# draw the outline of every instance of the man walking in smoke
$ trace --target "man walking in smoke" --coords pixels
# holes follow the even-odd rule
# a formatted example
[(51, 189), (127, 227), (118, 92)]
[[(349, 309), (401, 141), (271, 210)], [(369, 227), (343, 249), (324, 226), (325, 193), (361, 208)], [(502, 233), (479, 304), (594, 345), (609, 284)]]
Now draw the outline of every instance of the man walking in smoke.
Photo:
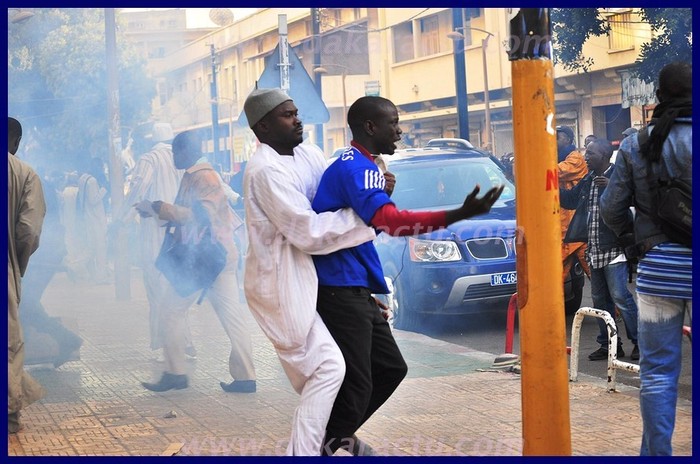
[[(220, 243), (226, 249), (226, 265), (206, 293), (231, 343), (229, 359), (229, 372), (233, 379), (230, 383), (220, 382), (222, 389), (227, 392), (251, 393), (256, 391), (256, 379), (252, 355), (252, 343), (246, 320), (247, 313), (239, 298), (236, 274), (238, 254), (233, 238), (234, 226), (233, 212), (228, 203), (221, 179), (201, 151), (201, 140), (194, 130), (178, 134), (173, 141), (173, 154), (175, 167), (185, 171), (174, 203), (167, 203), (161, 200), (140, 202), (136, 208), (143, 218), (153, 216), (178, 226), (177, 239), (183, 241), (190, 237), (200, 236), (206, 228), (210, 229), (211, 239)], [(185, 355), (186, 342), (185, 331), (186, 313), (198, 297), (198, 291), (186, 297), (180, 296), (174, 286), (169, 282), (159, 308), (164, 340), (165, 370), (157, 383), (141, 382), (146, 389), (157, 392), (188, 388), (189, 382), (186, 374)]]
[[(154, 123), (152, 133), (153, 148), (139, 158), (131, 173), (127, 197), (123, 204), (123, 210), (120, 215), (121, 221), (127, 222), (135, 218), (135, 208), (141, 202), (149, 202), (157, 198), (168, 203), (174, 202), (184, 170), (176, 168), (174, 163), (171, 142), (173, 138), (173, 130), (169, 123)], [(141, 265), (144, 284), (149, 305), (150, 346), (154, 352), (154, 360), (164, 362), (163, 345), (163, 336), (161, 328), (159, 308), (168, 283), (156, 267), (155, 262), (165, 235), (164, 221), (145, 217), (140, 220), (139, 232)], [(195, 354), (189, 324), (185, 324), (187, 345), (186, 353), (191, 357)]]
[(30, 256), (35, 252), (38, 247), (46, 209), (40, 178), (31, 167), (14, 156), (17, 151), (22, 135), (22, 126), (15, 118), (8, 118), (8, 306), (8, 433), (17, 433), (20, 428), (20, 410), (44, 396), (43, 388), (24, 370), (24, 343), (18, 308), (21, 294), (21, 278), (25, 274)]
[(66, 269), (64, 262), (67, 252), (65, 240), (65, 229), (60, 219), (58, 190), (61, 176), (58, 172), (49, 177), (45, 175), (41, 180), (46, 206), (41, 245), (31, 258), (23, 279), (24, 294), (20, 304), (20, 318), (24, 330), (27, 353), (26, 364), (33, 364), (51, 362), (55, 367), (59, 367), (69, 360), (75, 360), (75, 354), (82, 344), (82, 339), (75, 333), (67, 328), (58, 317), (51, 317), (45, 309), (41, 301), (44, 293), (56, 273)]

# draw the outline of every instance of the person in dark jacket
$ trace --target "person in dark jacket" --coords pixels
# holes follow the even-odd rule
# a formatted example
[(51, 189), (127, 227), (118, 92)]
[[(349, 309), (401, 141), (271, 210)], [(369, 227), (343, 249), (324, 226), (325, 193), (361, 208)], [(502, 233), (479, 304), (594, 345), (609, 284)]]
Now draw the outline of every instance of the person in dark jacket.
[[(673, 173), (692, 188), (692, 64), (676, 61), (665, 66), (659, 73), (657, 95), (659, 103), (654, 109), (650, 125), (622, 140), (618, 154), (615, 172), (601, 200), (602, 218), (618, 236), (633, 235), (639, 260), (636, 285), (637, 301), (639, 308), (640, 388), (640, 407), (643, 426), (640, 456), (672, 456), (672, 439), (675, 425), (679, 375), (681, 371), (683, 342), (682, 328), (686, 319), (692, 320), (693, 255), (690, 247), (674, 241), (663, 233), (663, 222), (654, 212), (658, 209), (657, 187), (663, 164), (669, 175)], [(636, 213), (633, 224), (625, 214), (630, 206), (634, 206)]]
[[(585, 154), (586, 163), (590, 172), (572, 190), (560, 189), (560, 201), (563, 208), (576, 210), (563, 241), (567, 242), (587, 242), (586, 257), (591, 271), (591, 295), (594, 308), (608, 311), (615, 320), (615, 305), (619, 308), (624, 322), (627, 336), (634, 346), (631, 356), (632, 361), (639, 359), (639, 351), (637, 345), (637, 330), (638, 310), (633, 297), (627, 287), (627, 273), (628, 267), (623, 249), (615, 233), (606, 226), (600, 216), (600, 197), (607, 185), (614, 169), (610, 161), (613, 150), (612, 144), (604, 139), (596, 139), (587, 146)], [(597, 319), (600, 331), (596, 341), (602, 346), (588, 356), (590, 360), (604, 360), (608, 358), (609, 344), (606, 325), (603, 319)], [(618, 338), (617, 357), (624, 357), (621, 339)]]

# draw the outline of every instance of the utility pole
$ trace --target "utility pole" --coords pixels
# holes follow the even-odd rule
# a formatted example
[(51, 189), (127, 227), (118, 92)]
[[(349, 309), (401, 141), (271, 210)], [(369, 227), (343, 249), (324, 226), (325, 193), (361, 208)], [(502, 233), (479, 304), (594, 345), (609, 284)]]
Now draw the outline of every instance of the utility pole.
[(287, 14), (279, 14), (278, 17), (279, 45), (279, 66), (281, 89), (286, 92), (289, 92), (290, 86), (290, 68), (289, 53), (287, 21)]
[(212, 161), (215, 167), (219, 164), (220, 160), (219, 153), (219, 131), (218, 122), (219, 118), (218, 113), (217, 79), (216, 69), (217, 67), (215, 47), (213, 43), (210, 46), (212, 73), (212, 80), (210, 84), (211, 99), (212, 121), (213, 153), (213, 157)]
[[(320, 23), (320, 8), (311, 8), (312, 36), (313, 34), (313, 50), (314, 48), (313, 60), (314, 66), (322, 66), (321, 57), (322, 57), (321, 48)], [(315, 128), (316, 144), (323, 152), (324, 144), (323, 124), (316, 124)], [(320, 74), (316, 74), (315, 84), (316, 90), (320, 98), (323, 99), (322, 88), (322, 79)]]
[(516, 188), (517, 258), (517, 299), (519, 310), (520, 331), (523, 446), (523, 456), (571, 456), (571, 440), (569, 390), (566, 345), (566, 327), (563, 296), (559, 191), (555, 123), (554, 75), (551, 51), (551, 27), (548, 8), (524, 8), (512, 10), (510, 24), (511, 48), (508, 55), (511, 63), (513, 98), (513, 116)]
[[(468, 108), (467, 93), (466, 64), (464, 46), (464, 36), (457, 38), (453, 41), (454, 53), (455, 82), (456, 92), (456, 107), (458, 118), (458, 125), (459, 137), (468, 140), (469, 136)], [(452, 8), (452, 14), (453, 30), (458, 31), (464, 31), (463, 20), (463, 8)]]
[[(120, 100), (118, 78), (116, 44), (115, 8), (105, 8), (105, 31), (106, 61), (108, 104), (108, 136), (110, 163), (111, 204), (113, 213), (121, 211), (124, 198), (123, 186), (124, 182), (122, 168), (121, 156), (122, 147), (119, 105)], [(122, 227), (118, 227), (113, 238), (115, 251), (114, 256), (115, 278), (115, 296), (117, 300), (130, 300), (130, 282), (129, 251), (127, 243), (126, 230)]]

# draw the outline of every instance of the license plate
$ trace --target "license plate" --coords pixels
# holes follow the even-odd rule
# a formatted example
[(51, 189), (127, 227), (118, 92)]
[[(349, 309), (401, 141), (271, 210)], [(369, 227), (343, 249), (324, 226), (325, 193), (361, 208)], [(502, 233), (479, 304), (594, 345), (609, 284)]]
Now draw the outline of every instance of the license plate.
[(509, 272), (493, 274), (491, 276), (491, 286), (507, 285), (512, 284), (517, 284), (517, 275), (515, 271), (512, 272)]

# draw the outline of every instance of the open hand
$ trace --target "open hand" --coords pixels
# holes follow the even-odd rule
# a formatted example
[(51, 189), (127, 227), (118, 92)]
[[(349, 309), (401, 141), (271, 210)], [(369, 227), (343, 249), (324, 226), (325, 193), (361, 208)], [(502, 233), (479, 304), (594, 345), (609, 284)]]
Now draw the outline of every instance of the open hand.
[(487, 191), (482, 198), (476, 198), (476, 197), (480, 190), (480, 186), (478, 184), (471, 193), (467, 197), (461, 209), (469, 217), (482, 214), (489, 212), (493, 204), (498, 200), (504, 189), (505, 185), (494, 187)]
[(451, 224), (458, 221), (489, 212), (492, 206), (500, 196), (504, 189), (504, 185), (494, 187), (485, 193), (483, 197), (477, 198), (480, 188), (478, 184), (471, 193), (466, 198), (462, 206), (455, 210), (447, 211), (447, 223)]

